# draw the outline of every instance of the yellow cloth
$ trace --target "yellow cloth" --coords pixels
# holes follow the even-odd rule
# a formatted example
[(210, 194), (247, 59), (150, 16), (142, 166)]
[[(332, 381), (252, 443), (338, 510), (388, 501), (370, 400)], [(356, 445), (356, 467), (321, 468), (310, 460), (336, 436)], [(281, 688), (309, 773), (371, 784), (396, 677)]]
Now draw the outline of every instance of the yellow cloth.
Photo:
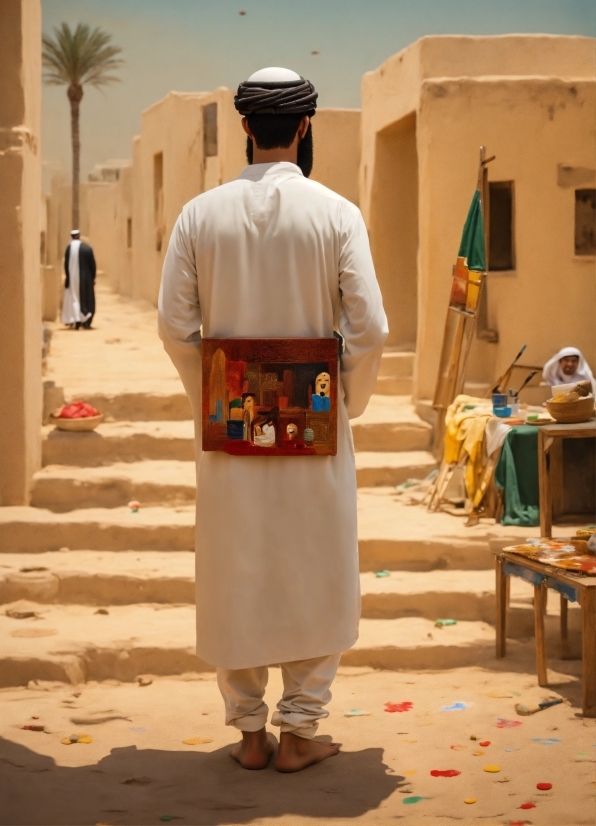
[[(492, 417), (492, 405), (485, 399), (480, 399), (462, 394), (457, 397), (447, 410), (445, 421), (446, 427), (444, 443), (444, 461), (449, 464), (456, 464), (466, 462), (465, 477), (465, 482), (467, 494), (470, 500), (474, 500), (481, 483), (485, 464), (484, 438), (487, 421)], [(464, 409), (468, 405), (475, 405), (474, 409)]]

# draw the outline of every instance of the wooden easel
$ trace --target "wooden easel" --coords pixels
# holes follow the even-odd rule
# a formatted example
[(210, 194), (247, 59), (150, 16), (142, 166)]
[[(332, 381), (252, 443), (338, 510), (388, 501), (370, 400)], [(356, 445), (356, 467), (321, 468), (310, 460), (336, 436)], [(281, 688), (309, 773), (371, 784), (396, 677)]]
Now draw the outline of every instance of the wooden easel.
[[(438, 412), (438, 423), (437, 442), (441, 445), (444, 439), (446, 411), (456, 397), (462, 393), (464, 385), (466, 367), (475, 331), (481, 294), (485, 286), (486, 273), (482, 273), (478, 283), (479, 293), (474, 311), (463, 310), (449, 304), (448, 308), (443, 339), (439, 370), (433, 403), (433, 408)], [(496, 156), (486, 157), (486, 148), (481, 146), (479, 152), (479, 164), (477, 182), (484, 221), (484, 232), (486, 265), (488, 268), (489, 245), (488, 222), (488, 171), (487, 166)], [(451, 478), (453, 469), (443, 461), (436, 480), (428, 495), (428, 509), (434, 511), (439, 508), (443, 495)]]

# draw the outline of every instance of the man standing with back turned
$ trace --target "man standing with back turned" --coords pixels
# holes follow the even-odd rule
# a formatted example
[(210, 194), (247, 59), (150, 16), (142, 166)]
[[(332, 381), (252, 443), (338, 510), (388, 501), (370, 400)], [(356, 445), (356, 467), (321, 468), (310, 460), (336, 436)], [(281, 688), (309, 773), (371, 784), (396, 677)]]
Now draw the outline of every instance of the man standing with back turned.
[[(312, 167), (311, 117), (315, 114), (317, 93), (311, 83), (288, 69), (271, 68), (258, 71), (239, 87), (235, 102), (248, 138), (248, 165), (236, 180), (201, 194), (184, 207), (171, 236), (164, 264), (159, 303), (159, 330), (164, 346), (178, 370), (192, 405), (197, 442), (196, 594), (198, 655), (217, 669), (218, 684), (225, 703), (226, 723), (242, 731), (242, 741), (231, 754), (246, 769), (265, 768), (274, 750), (266, 735), (268, 709), (263, 700), (270, 665), (281, 664), (284, 691), (271, 722), (282, 729), (275, 767), (284, 772), (297, 771), (337, 753), (340, 747), (313, 739), (327, 703), (342, 652), (357, 641), (360, 609), (355, 463), (349, 419), (362, 414), (372, 393), (388, 328), (363, 220), (356, 206), (308, 177)], [(344, 340), (338, 397), (337, 454), (333, 456), (261, 457), (201, 451), (201, 338), (331, 338), (339, 330)]]

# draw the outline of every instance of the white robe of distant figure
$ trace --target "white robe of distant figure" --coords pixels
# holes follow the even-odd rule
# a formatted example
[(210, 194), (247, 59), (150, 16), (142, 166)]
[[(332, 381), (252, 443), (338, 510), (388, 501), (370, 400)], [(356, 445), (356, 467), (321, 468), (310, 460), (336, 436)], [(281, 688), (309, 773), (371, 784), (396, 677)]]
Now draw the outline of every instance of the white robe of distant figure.
[(92, 313), (83, 314), (81, 310), (80, 301), (80, 281), (79, 252), (81, 244), (81, 240), (72, 240), (70, 244), (68, 261), (69, 275), (69, 286), (65, 288), (63, 298), (61, 314), (61, 322), (67, 325), (85, 322)]
[[(179, 372), (192, 405), (197, 443), (196, 589), (198, 656), (219, 668), (236, 669), (308, 659), (341, 652), (357, 641), (360, 610), (355, 458), (349, 419), (362, 414), (373, 391), (388, 328), (362, 216), (356, 206), (318, 183), (305, 179), (297, 165), (282, 162), (249, 166), (233, 181), (201, 194), (185, 206), (173, 230), (164, 263), (159, 302), (159, 330), (166, 349)], [(207, 338), (329, 338), (338, 329), (346, 343), (339, 371), (337, 456), (322, 457), (240, 457), (218, 452), (201, 452), (201, 335)]]

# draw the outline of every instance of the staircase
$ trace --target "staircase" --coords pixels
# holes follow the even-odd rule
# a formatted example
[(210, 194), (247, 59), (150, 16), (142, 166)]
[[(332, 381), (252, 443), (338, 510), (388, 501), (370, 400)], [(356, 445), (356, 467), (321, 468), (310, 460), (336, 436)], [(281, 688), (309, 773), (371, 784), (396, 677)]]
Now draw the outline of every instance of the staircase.
[[(135, 315), (133, 304), (104, 291), (101, 298), (107, 330), (76, 333), (76, 344), (93, 351), (96, 361), (115, 365), (127, 363), (135, 380), (112, 369), (105, 384), (98, 375), (89, 385), (78, 384), (68, 355), (74, 333), (56, 331), (55, 378), (65, 383), (68, 398), (82, 396), (106, 413), (108, 420), (92, 433), (72, 433), (43, 428), (43, 467), (35, 476), (31, 507), (0, 507), (0, 636), (0, 686), (25, 684), (32, 679), (75, 681), (111, 678), (131, 680), (144, 673), (173, 674), (208, 669), (194, 654), (194, 496), (193, 430), (188, 403), (165, 356), (151, 350), (152, 373), (139, 378), (146, 352), (130, 342), (148, 335), (154, 348), (154, 311), (145, 307)], [(504, 533), (498, 525), (465, 529), (459, 519), (402, 504), (394, 487), (409, 478), (424, 478), (436, 465), (430, 452), (432, 429), (416, 415), (410, 399), (414, 353), (387, 351), (383, 357), (376, 393), (363, 416), (353, 421), (359, 496), (359, 536), (363, 606), (360, 640), (343, 658), (346, 665), (394, 669), (433, 669), (475, 664), (494, 653), (494, 577), (488, 545)], [(511, 635), (532, 635), (531, 590), (514, 581)], [(440, 630), (433, 625), (438, 617), (456, 618), (458, 625)], [(139, 513), (132, 513), (126, 504), (133, 498), (143, 503)], [(124, 332), (115, 339), (108, 320)], [(508, 529), (509, 535), (525, 536), (525, 529)], [(34, 616), (15, 619), (14, 610)], [(136, 318), (136, 331), (124, 322)], [(375, 576), (384, 569), (390, 576)]]

